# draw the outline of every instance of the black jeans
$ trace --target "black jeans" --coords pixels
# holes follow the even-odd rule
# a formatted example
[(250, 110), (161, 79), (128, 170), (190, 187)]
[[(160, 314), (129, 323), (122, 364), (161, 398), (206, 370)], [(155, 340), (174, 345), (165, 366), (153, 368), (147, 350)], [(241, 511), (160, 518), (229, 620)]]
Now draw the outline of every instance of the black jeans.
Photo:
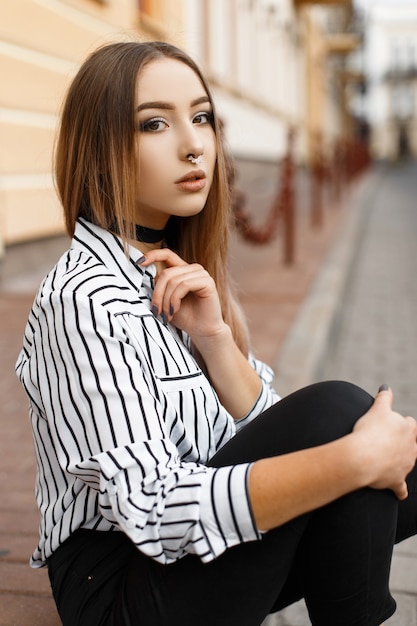
[[(209, 564), (203, 564), (192, 554), (171, 565), (161, 565), (141, 554), (122, 532), (107, 533), (81, 530), (61, 546), (49, 560), (49, 574), (56, 603), (64, 626), (258, 626), (269, 613), (282, 609), (301, 597), (305, 598), (313, 626), (378, 626), (396, 610), (388, 585), (393, 543), (417, 533), (416, 468), (409, 477), (410, 496), (406, 501), (399, 503), (391, 491), (359, 490), (311, 513), (299, 517), (265, 534), (261, 541), (237, 545)], [(350, 432), (358, 418), (372, 406), (373, 398), (356, 386), (341, 382), (328, 382), (313, 385), (288, 396), (253, 421), (221, 449), (209, 463), (214, 466), (235, 464), (315, 446), (341, 437)]]

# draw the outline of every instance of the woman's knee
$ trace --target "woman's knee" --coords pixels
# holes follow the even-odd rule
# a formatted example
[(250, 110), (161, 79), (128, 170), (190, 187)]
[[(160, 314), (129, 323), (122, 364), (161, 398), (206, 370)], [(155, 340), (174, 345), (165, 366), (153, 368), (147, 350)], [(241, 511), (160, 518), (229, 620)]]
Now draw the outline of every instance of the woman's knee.
[(374, 400), (371, 395), (359, 387), (351, 383), (343, 381), (325, 381), (310, 385), (298, 391), (283, 399), (281, 409), (287, 413), (288, 419), (295, 420), (293, 427), (294, 436), (302, 443), (302, 447), (310, 447), (324, 444), (344, 436), (352, 431), (356, 422), (372, 405)]

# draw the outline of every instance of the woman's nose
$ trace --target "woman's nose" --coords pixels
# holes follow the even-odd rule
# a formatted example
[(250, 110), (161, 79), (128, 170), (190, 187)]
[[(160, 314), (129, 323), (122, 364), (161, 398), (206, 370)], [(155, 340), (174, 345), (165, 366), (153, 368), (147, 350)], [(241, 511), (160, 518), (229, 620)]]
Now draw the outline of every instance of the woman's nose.
[(195, 158), (196, 158), (204, 153), (204, 142), (198, 127), (197, 125), (191, 125), (187, 130), (186, 136), (184, 138), (182, 144), (182, 158), (187, 159), (190, 155)]

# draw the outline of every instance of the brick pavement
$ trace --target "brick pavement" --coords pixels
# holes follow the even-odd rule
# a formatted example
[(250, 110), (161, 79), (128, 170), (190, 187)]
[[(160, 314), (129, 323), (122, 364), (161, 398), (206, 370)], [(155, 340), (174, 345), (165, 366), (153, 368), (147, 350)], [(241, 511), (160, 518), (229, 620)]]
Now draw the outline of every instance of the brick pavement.
[[(37, 540), (37, 516), (33, 494), (35, 470), (34, 458), (27, 414), (27, 401), (12, 369), (21, 345), (22, 333), (35, 289), (41, 278), (67, 244), (66, 237), (12, 247), (0, 267), (0, 326), (1, 372), (0, 387), (2, 400), (0, 450), (1, 465), (0, 472), (0, 626), (54, 626), (60, 623), (52, 601), (46, 572), (30, 570), (26, 562)], [(242, 303), (249, 320), (254, 349), (258, 356), (273, 364), (320, 268), (330, 246), (349, 212), (349, 196), (342, 207), (326, 205), (324, 227), (318, 230), (310, 228), (308, 196), (308, 183), (305, 173), (300, 172), (297, 178), (298, 201), (297, 236), (297, 261), (291, 268), (284, 265), (282, 259), (282, 242), (279, 238), (267, 246), (260, 247), (249, 244), (236, 235), (232, 240), (231, 270), (239, 284)], [(249, 210), (260, 223), (264, 219), (276, 190), (276, 166), (266, 163), (238, 162), (239, 185), (247, 194)]]

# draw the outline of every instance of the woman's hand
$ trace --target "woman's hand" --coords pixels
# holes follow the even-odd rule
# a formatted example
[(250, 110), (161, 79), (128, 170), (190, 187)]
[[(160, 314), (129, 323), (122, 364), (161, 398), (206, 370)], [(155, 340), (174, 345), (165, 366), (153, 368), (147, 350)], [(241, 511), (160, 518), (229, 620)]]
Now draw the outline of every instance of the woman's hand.
[(369, 472), (368, 486), (378, 489), (391, 489), (400, 500), (405, 499), (408, 494), (405, 478), (415, 465), (417, 454), (417, 422), (411, 417), (405, 417), (392, 410), (393, 395), (390, 388), (379, 391), (371, 408), (356, 424), (353, 432), (362, 446), (365, 454), (365, 463)]
[(160, 263), (165, 266), (159, 275), (155, 286), (152, 303), (157, 310), (158, 314), (163, 314), (167, 320), (188, 334), (192, 340), (198, 342), (198, 338), (210, 338), (225, 332), (227, 327), (223, 319), (219, 298), (214, 280), (200, 264), (188, 264), (172, 251), (166, 248), (151, 251), (146, 254), (146, 260), (140, 265), (145, 267), (153, 263)]

